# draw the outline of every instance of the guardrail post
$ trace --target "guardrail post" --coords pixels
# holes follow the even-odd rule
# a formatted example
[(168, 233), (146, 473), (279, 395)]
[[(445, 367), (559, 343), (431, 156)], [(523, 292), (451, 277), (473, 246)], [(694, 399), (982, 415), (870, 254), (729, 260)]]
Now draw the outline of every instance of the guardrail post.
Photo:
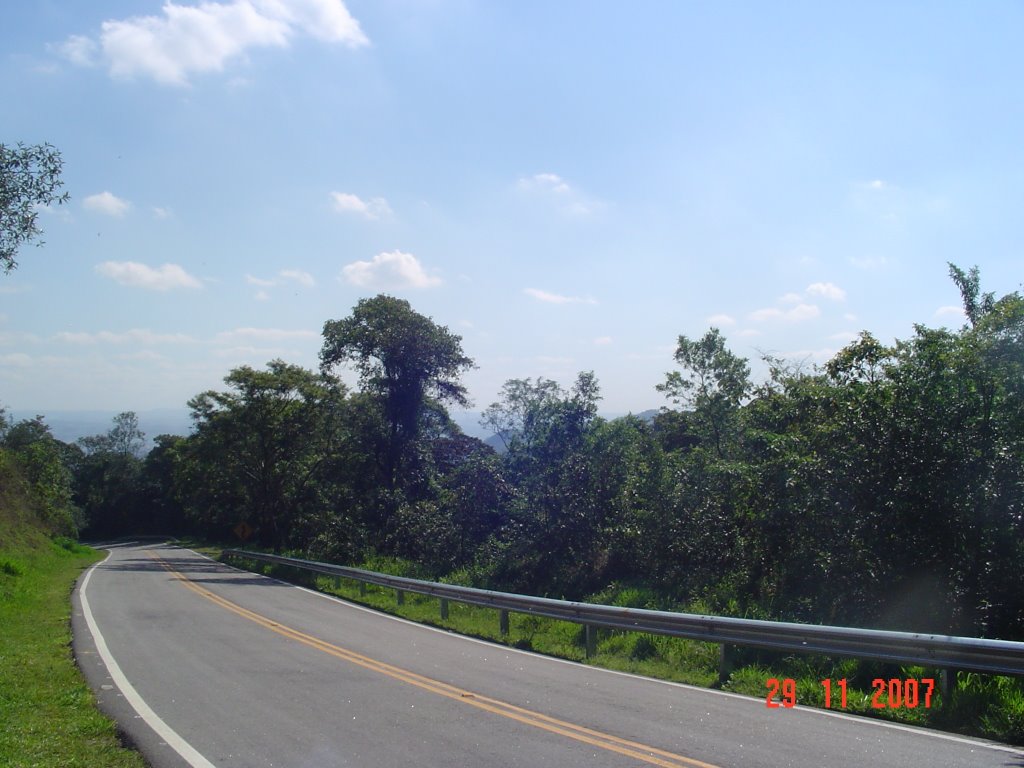
[(333, 585), (336, 590), (340, 590), (341, 586), (341, 577), (339, 576), (335, 576), (333, 580)]
[(362, 581), (359, 581), (359, 594), (361, 597), (365, 597), (367, 593), (366, 583)]
[(509, 612), (506, 610), (499, 610), (499, 626), (501, 635), (506, 637), (509, 633)]
[(441, 620), (447, 620), (449, 616), (449, 601), (445, 598), (440, 598), (440, 616)]
[(588, 659), (593, 657), (596, 653), (597, 628), (589, 624), (585, 624), (585, 654)]
[(944, 707), (948, 707), (951, 700), (955, 693), (957, 680), (957, 669), (945, 668), (940, 671), (940, 676), (939, 685)]
[(734, 661), (734, 646), (724, 643), (720, 645), (719, 666), (719, 673), (718, 680), (719, 684), (723, 684), (728, 680), (732, 670)]
[(404, 591), (400, 590), (396, 590), (396, 600), (398, 606), (404, 605), (405, 599), (405, 595)]

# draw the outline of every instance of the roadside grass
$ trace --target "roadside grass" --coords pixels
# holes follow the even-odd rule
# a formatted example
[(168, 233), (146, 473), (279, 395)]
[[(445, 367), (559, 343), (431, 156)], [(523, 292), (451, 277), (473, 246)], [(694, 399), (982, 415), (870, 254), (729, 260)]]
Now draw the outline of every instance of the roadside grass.
[(82, 569), (102, 558), (99, 553), (65, 538), (51, 540), (33, 530), (5, 543), (0, 552), (0, 738), (0, 765), (15, 768), (92, 768), (99, 766), (114, 768), (144, 768), (143, 757), (121, 745), (113, 722), (97, 710), (94, 697), (71, 655), (70, 592)]
[[(291, 568), (248, 561), (250, 570), (297, 583), (409, 620), (543, 654), (655, 678), (721, 689), (766, 700), (768, 680), (794, 680), (797, 706), (826, 708), (826, 695), (822, 680), (831, 680), (830, 710), (975, 736), (1018, 745), (1024, 744), (1024, 679), (961, 672), (951, 699), (945, 703), (939, 689), (940, 669), (852, 659), (797, 655), (736, 648), (734, 668), (723, 685), (718, 682), (719, 645), (672, 637), (603, 629), (597, 630), (596, 654), (586, 659), (585, 630), (581, 625), (525, 614), (509, 613), (509, 634), (501, 634), (497, 610), (449, 601), (448, 618), (442, 620), (437, 598), (405, 592), (400, 606), (394, 589), (325, 576)], [(655, 593), (635, 588), (610, 588), (586, 600), (595, 603), (707, 613), (703, 603), (682, 607), (666, 605)], [(895, 680), (904, 686), (908, 680), (933, 679), (934, 687), (925, 707), (926, 684), (920, 682), (917, 706), (889, 706), (887, 681)], [(415, 578), (427, 578), (414, 563), (377, 557), (356, 567)], [(885, 680), (886, 692), (876, 696), (873, 680)], [(846, 706), (842, 706), (838, 680), (846, 680)], [(216, 550), (206, 549), (216, 558)]]

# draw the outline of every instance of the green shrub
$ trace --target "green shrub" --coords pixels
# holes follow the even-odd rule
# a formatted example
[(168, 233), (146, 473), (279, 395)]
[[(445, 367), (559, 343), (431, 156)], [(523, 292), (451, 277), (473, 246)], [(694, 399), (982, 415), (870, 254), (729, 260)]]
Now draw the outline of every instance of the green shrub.
[(25, 571), (24, 565), (18, 561), (7, 558), (0, 558), (0, 573), (7, 576), (16, 577), (24, 575)]

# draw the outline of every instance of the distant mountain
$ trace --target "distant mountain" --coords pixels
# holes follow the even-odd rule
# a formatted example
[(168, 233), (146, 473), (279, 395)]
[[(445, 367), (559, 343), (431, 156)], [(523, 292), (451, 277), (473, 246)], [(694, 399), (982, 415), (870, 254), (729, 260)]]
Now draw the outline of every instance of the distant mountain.
[(649, 424), (653, 421), (656, 416), (660, 413), (660, 409), (649, 409), (633, 415), (644, 421)]
[[(57, 439), (71, 443), (83, 437), (106, 433), (113, 427), (112, 421), (119, 411), (87, 410), (54, 410), (41, 412), (46, 422)], [(162, 434), (187, 435), (191, 432), (192, 422), (188, 412), (184, 409), (165, 408), (137, 411), (141, 430), (145, 433), (147, 450), (152, 446), (154, 437)], [(466, 435), (480, 439), (500, 453), (505, 452), (505, 446), (499, 436), (479, 425), (481, 413), (469, 411), (451, 411), (451, 417)], [(14, 421), (33, 418), (40, 412), (20, 410), (8, 413)], [(658, 413), (659, 409), (649, 409), (633, 415), (649, 423)], [(626, 415), (622, 413), (602, 413), (602, 417), (610, 420)]]

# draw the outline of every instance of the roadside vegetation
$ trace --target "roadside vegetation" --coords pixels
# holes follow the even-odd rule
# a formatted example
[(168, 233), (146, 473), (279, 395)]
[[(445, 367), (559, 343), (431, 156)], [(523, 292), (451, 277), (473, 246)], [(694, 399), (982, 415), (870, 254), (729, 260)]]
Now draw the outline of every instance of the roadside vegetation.
[(66, 535), (73, 532), (70, 515), (54, 504), (55, 495), (30, 480), (21, 461), (10, 450), (0, 449), (0, 652), (0, 765), (23, 768), (77, 767), (141, 768), (146, 764), (136, 752), (122, 748), (113, 723), (96, 709), (94, 697), (71, 655), (70, 592), (81, 570), (101, 558), (97, 552), (78, 544)]
[[(949, 265), (949, 276), (961, 294), (964, 322), (958, 329), (917, 325), (909, 338), (884, 343), (865, 330), (820, 367), (765, 356), (768, 377), (759, 383), (717, 327), (694, 339), (681, 334), (660, 390), (667, 405), (653, 416), (599, 417), (600, 383), (584, 370), (568, 386), (542, 378), (509, 379), (480, 422), (496, 435), (488, 444), (467, 436), (450, 420), (448, 408), (468, 404), (461, 376), (475, 364), (462, 350), (460, 337), (416, 312), (408, 301), (385, 295), (361, 299), (346, 317), (325, 322), (319, 371), (273, 359), (263, 370), (244, 365), (227, 373), (223, 389), (199, 393), (188, 402), (195, 426), (188, 436), (158, 435), (148, 453), (134, 413), (119, 414), (109, 432), (68, 445), (54, 439), (41, 418), (11, 424), (0, 418), (0, 446), (16, 456), (48, 505), (39, 514), (95, 536), (159, 533), (235, 542), (345, 564), (396, 564), (420, 577), (539, 596), (606, 601), (725, 615), (1024, 641), (1024, 297), (982, 292), (979, 271)], [(963, 674), (954, 700), (907, 716), (929, 724), (1024, 743), (1024, 694), (1019, 680)], [(875, 674), (874, 667), (744, 653), (726, 687), (764, 696), (765, 676), (795, 679), (802, 703), (821, 695), (820, 679), (849, 678), (848, 709), (859, 708)], [(596, 657), (610, 665), (704, 682), (715, 671), (708, 651), (656, 638), (604, 635)], [(511, 642), (573, 658), (581, 652), (579, 629), (525, 625), (519, 619)], [(494, 618), (483, 617), (466, 631), (483, 634)], [(339, 366), (358, 375), (353, 388), (339, 378)], [(904, 678), (908, 670), (882, 669), (879, 677)], [(898, 710), (870, 714), (901, 717)]]

